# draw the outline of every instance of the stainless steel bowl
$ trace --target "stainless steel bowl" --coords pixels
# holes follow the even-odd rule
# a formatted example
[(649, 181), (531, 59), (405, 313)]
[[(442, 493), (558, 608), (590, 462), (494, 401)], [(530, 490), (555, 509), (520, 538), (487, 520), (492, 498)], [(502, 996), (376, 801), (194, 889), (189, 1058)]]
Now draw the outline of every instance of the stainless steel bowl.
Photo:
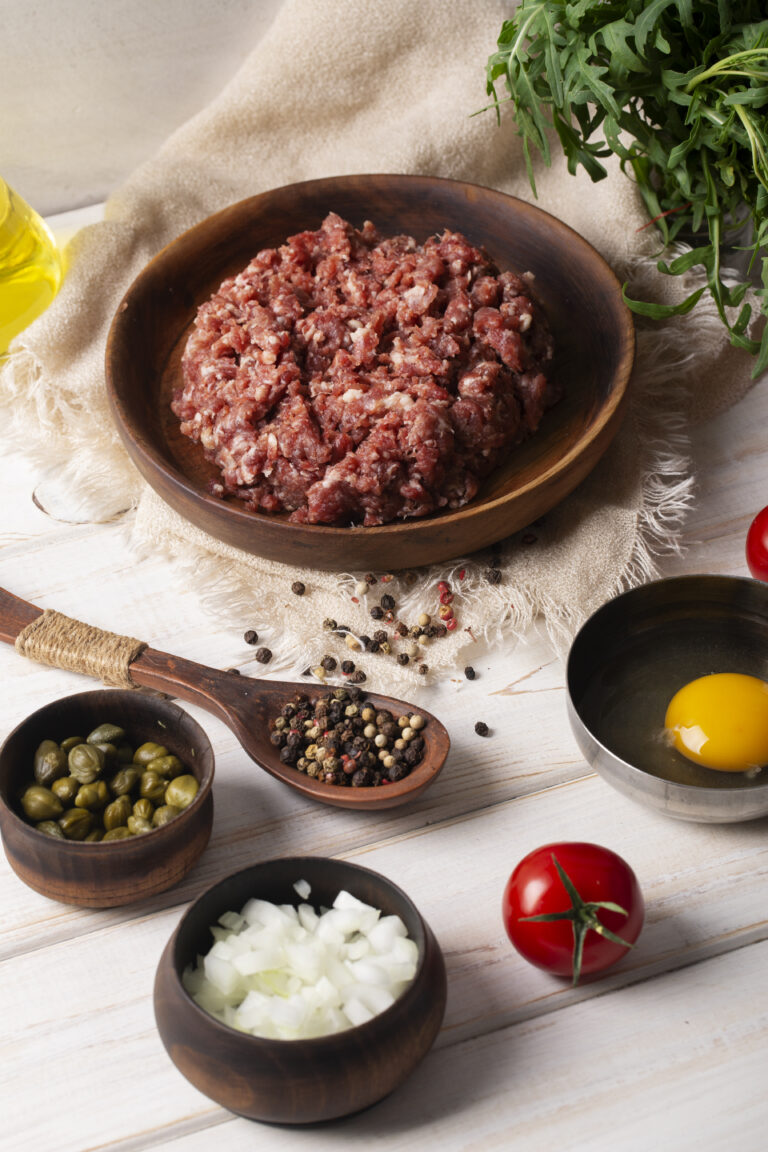
[(572, 644), (567, 663), (568, 718), (586, 761), (620, 792), (646, 805), (683, 820), (711, 823), (744, 821), (768, 815), (768, 767), (756, 776), (714, 771), (687, 760), (663, 739), (664, 718), (669, 700), (680, 687), (698, 677), (717, 672), (739, 672), (768, 680), (768, 585), (752, 579), (703, 575), (663, 579), (626, 592), (602, 606), (582, 627)]

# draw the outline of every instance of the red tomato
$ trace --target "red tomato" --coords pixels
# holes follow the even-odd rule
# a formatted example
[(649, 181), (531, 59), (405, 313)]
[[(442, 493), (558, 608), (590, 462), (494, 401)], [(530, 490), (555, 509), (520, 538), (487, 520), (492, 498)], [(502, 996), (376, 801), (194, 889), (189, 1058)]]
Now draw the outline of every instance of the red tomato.
[(752, 522), (748, 531), (746, 542), (746, 558), (749, 571), (754, 578), (768, 582), (768, 506), (759, 512)]
[(627, 863), (614, 852), (594, 844), (579, 842), (560, 842), (540, 847), (521, 860), (509, 878), (503, 896), (502, 913), (507, 934), (518, 952), (531, 963), (559, 976), (572, 976), (575, 985), (580, 975), (601, 971), (616, 962), (627, 953), (639, 935), (644, 920), (644, 902), (636, 876)]

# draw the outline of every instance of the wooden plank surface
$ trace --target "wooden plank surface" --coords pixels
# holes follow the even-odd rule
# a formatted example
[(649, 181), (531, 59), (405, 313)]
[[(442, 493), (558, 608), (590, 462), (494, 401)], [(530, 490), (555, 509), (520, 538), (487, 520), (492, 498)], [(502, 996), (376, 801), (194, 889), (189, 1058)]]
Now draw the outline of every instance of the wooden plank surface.
[[(211, 737), (218, 758), (213, 839), (201, 862), (179, 887), (142, 905), (102, 912), (66, 908), (33, 893), (0, 860), (0, 1147), (48, 1152), (173, 1148), (175, 1152), (201, 1152), (224, 1140), (229, 1151), (370, 1146), (390, 1150), (591, 1149), (762, 1150), (768, 1111), (762, 1086), (768, 1053), (768, 1000), (763, 973), (768, 957), (768, 844), (765, 821), (739, 826), (701, 826), (672, 821), (629, 802), (587, 769), (567, 725), (562, 665), (535, 633), (525, 643), (481, 656), (477, 681), (456, 679), (423, 691), (421, 700), (450, 727), (452, 756), (438, 783), (411, 807), (391, 813), (354, 814), (306, 802), (254, 767), (223, 724), (190, 706)], [(150, 994), (157, 960), (184, 907), (202, 888), (251, 861), (296, 852), (340, 856), (380, 870), (406, 889), (435, 931), (446, 956), (450, 989), (445, 1024), (433, 1051), (407, 1084), (376, 1108), (344, 1122), (312, 1130), (271, 1128), (234, 1118), (191, 1087), (171, 1064), (155, 1031)], [(155, 646), (216, 666), (253, 668), (239, 624), (224, 630), (203, 613), (192, 592), (159, 558), (136, 563), (119, 522), (101, 525), (55, 523), (34, 505), (35, 469), (6, 453), (0, 464), (5, 493), (0, 545), (0, 585), (40, 605), (143, 637)], [(647, 924), (635, 950), (607, 976), (574, 989), (525, 964), (506, 941), (499, 912), (502, 888), (512, 867), (528, 849), (557, 838), (595, 840), (621, 853), (636, 870), (647, 900)], [(698, 497), (686, 528), (686, 552), (663, 560), (664, 573), (707, 571), (746, 575), (742, 544), (750, 518), (768, 499), (768, 395), (764, 382), (736, 407), (694, 434)], [(36, 666), (1, 646), (0, 729), (3, 733), (48, 700), (90, 686), (78, 675)], [(483, 741), (472, 730), (477, 718), (491, 721), (494, 734)]]

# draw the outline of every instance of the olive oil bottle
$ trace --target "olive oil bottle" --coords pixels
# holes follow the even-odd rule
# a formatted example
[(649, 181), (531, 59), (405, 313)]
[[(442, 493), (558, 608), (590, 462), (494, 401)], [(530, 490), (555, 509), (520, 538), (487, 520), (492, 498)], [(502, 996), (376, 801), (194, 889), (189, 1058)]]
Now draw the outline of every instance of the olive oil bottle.
[(0, 359), (5, 352), (11, 340), (47, 308), (58, 290), (62, 274), (60, 253), (51, 234), (44, 222), (32, 208), (0, 178)]

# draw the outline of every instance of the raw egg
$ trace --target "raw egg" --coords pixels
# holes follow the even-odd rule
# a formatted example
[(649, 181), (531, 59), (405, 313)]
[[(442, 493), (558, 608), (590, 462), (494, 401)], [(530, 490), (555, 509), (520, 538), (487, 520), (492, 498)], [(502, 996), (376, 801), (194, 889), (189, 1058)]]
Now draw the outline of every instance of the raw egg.
[(665, 718), (665, 728), (672, 745), (687, 758), (711, 769), (728, 772), (753, 772), (768, 763), (768, 683), (754, 676), (734, 673), (719, 673), (701, 677), (686, 684), (670, 699)]

